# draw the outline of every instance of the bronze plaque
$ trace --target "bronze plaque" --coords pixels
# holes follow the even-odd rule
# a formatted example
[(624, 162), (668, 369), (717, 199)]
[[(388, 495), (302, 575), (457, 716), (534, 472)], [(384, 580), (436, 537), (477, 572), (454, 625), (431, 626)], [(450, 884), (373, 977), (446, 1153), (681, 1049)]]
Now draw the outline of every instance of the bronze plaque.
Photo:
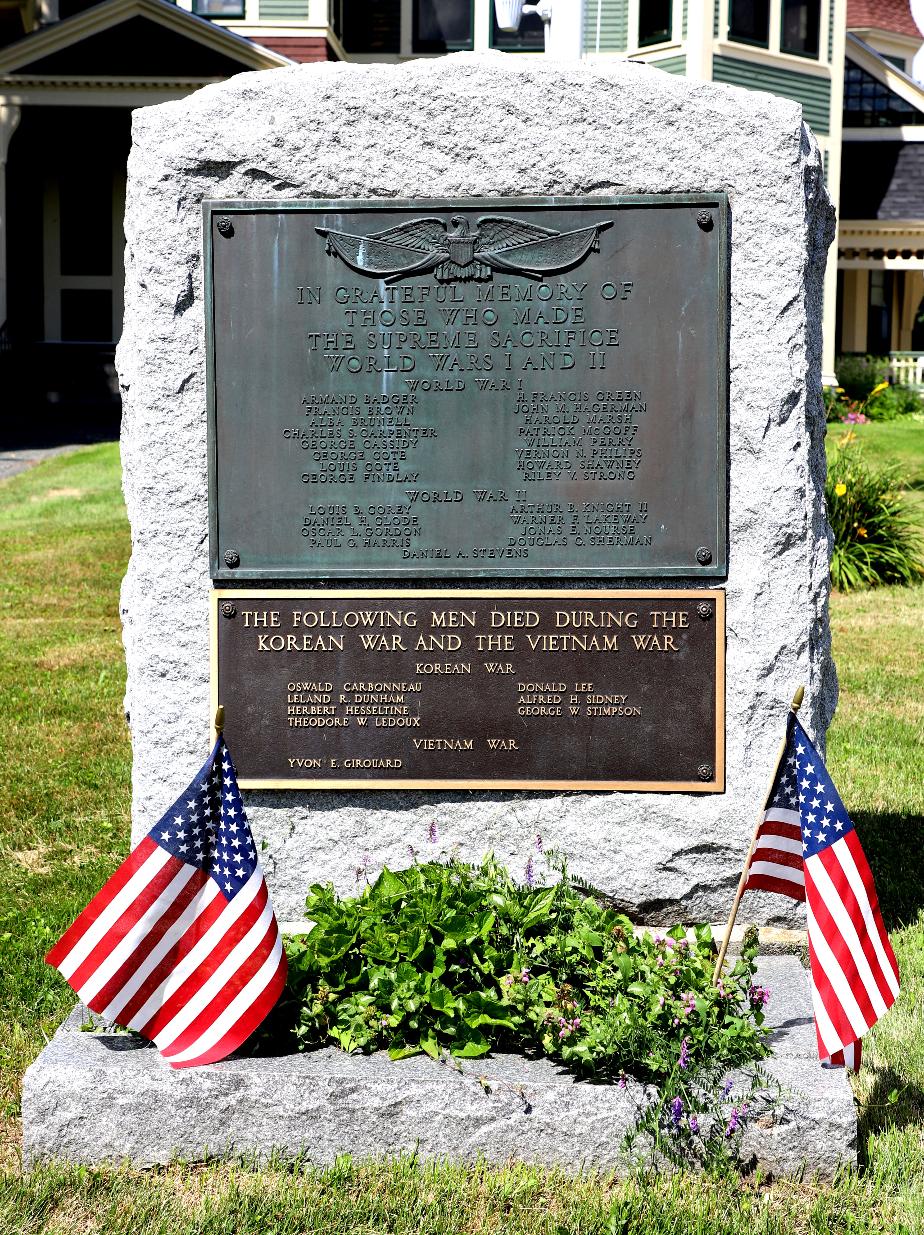
[(720, 591), (603, 591), (220, 590), (212, 593), (212, 701), (225, 707), (225, 732), (244, 788), (385, 788), (608, 789), (716, 791), (724, 790), (724, 593)]
[(214, 579), (285, 579), (364, 577), (720, 576), (726, 569), (727, 205), (723, 194), (425, 201), (207, 202), (205, 212), (210, 448), (211, 569)]

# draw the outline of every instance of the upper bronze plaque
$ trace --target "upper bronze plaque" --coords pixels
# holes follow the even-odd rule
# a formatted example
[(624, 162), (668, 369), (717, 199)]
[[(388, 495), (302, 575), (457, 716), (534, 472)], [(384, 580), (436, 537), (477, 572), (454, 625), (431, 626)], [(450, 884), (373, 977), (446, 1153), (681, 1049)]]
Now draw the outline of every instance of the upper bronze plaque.
[(209, 202), (205, 204), (209, 378), (211, 563), (213, 578), (265, 579), (425, 576), (718, 576), (726, 568), (727, 206), (723, 195), (363, 202)]

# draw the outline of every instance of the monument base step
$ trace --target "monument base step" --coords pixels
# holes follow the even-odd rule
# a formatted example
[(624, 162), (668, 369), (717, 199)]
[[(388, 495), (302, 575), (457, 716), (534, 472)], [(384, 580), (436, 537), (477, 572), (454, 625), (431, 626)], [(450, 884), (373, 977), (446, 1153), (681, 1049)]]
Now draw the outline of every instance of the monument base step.
[[(424, 1056), (393, 1062), (384, 1053), (352, 1057), (334, 1048), (277, 1057), (235, 1057), (200, 1069), (172, 1070), (154, 1048), (129, 1035), (80, 1031), (87, 1012), (78, 1006), (26, 1073), (23, 1098), (24, 1158), (27, 1166), (52, 1158), (88, 1164), (125, 1161), (143, 1166), (219, 1155), (264, 1158), (281, 1151), (323, 1166), (345, 1152), (362, 1159), (416, 1152), (420, 1157), (505, 1162), (513, 1159), (568, 1168), (627, 1169), (622, 1142), (652, 1092), (633, 1080), (625, 1087), (581, 1082), (552, 1062), (505, 1054), (462, 1063), (463, 1071)], [(824, 1071), (818, 1064), (807, 975), (795, 957), (766, 957), (758, 979), (771, 990), (768, 1017), (774, 1027), (773, 1054), (764, 1065), (783, 1090), (775, 1113), (750, 1123), (741, 1144), (741, 1158), (776, 1176), (810, 1173), (829, 1179), (839, 1167), (856, 1163), (857, 1125), (852, 1092), (844, 1071)]]

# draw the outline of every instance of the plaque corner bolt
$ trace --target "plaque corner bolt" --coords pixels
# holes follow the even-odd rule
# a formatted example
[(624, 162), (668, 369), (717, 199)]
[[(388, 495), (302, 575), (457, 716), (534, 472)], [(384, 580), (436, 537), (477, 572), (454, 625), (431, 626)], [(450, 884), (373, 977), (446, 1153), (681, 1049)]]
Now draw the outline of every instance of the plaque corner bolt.
[(240, 556), (237, 551), (229, 549), (224, 552), (223, 559), (227, 567), (233, 569), (239, 566), (240, 562)]
[(697, 613), (700, 618), (705, 621), (711, 619), (713, 612), (712, 605), (706, 602), (700, 602), (697, 606)]
[(222, 603), (221, 610), (222, 615), (226, 618), (232, 618), (236, 616), (237, 612), (236, 606), (233, 602), (227, 601)]
[(228, 238), (234, 235), (234, 227), (231, 218), (227, 216), (220, 216), (217, 221), (217, 230), (223, 237)]
[(713, 778), (713, 765), (705, 762), (698, 765), (697, 772), (700, 780), (704, 782), (710, 782)]
[(709, 565), (712, 561), (713, 556), (711, 550), (705, 546), (701, 546), (696, 551), (695, 555), (697, 562), (701, 565)]
[(708, 210), (703, 209), (697, 213), (696, 220), (699, 227), (704, 231), (711, 231), (714, 225), (714, 221), (712, 213)]

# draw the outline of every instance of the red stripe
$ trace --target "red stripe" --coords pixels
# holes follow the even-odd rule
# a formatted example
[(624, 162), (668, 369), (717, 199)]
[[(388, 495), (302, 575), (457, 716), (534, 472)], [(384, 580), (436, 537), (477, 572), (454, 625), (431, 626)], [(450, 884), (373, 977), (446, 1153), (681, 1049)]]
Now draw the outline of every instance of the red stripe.
[(129, 932), (141, 923), (156, 904), (165, 890), (186, 864), (172, 854), (162, 866), (95, 945), (68, 980), (78, 993), (87, 980), (92, 977), (98, 967)]
[(46, 962), (56, 967), (63, 961), (79, 940), (96, 921), (111, 902), (158, 847), (156, 843), (145, 837), (111, 877), (47, 954), (45, 958)]
[(802, 838), (800, 825), (768, 818), (761, 824), (758, 835), (774, 835), (801, 842)]
[[(894, 998), (882, 969), (863, 917), (862, 909), (834, 850), (844, 842), (840, 841), (819, 853), (818, 856), (857, 932), (863, 954), (867, 960), (877, 988), (887, 1008), (892, 1006)], [(866, 990), (864, 981), (857, 968), (855, 961), (851, 955), (849, 964), (853, 967), (849, 971), (851, 987), (861, 986)], [(881, 937), (887, 943), (884, 930), (877, 924)]]
[(770, 862), (796, 870), (802, 870), (804, 865), (802, 856), (784, 851), (768, 848), (756, 848), (751, 860), (751, 864), (761, 861)]
[(226, 899), (219, 893), (195, 919), (165, 954), (124, 1007), (118, 1010), (118, 1022), (129, 1026), (137, 1013), (143, 1008), (148, 999), (217, 920), (227, 907)]
[(748, 879), (744, 889), (755, 889), (784, 894), (800, 902), (806, 899), (804, 887), (785, 879), (779, 879), (766, 874), (751, 874)]
[[(257, 921), (268, 899), (268, 893), (264, 881), (253, 900), (235, 922), (228, 927), (213, 949), (139, 1031), (144, 1036), (153, 1040), (205, 983)], [(222, 907), (227, 908), (227, 901)], [(223, 901), (224, 897), (215, 899)]]
[(235, 973), (229, 978), (176, 1039), (163, 1047), (161, 1052), (166, 1059), (193, 1047), (255, 975), (271, 954), (279, 935), (278, 927), (274, 918), (269, 924), (264, 936), (255, 949), (243, 961)]
[(177, 1063), (171, 1061), (171, 1066), (177, 1069), (216, 1062), (224, 1058), (244, 1043), (262, 1022), (278, 1000), (285, 986), (287, 971), (287, 958), (283, 951), (278, 970), (260, 996), (252, 1003), (235, 1024), (216, 1044), (196, 1058)]
[(895, 979), (899, 980), (898, 964), (883, 921), (872, 873), (855, 830), (848, 833), (844, 840), (852, 856), (863, 883), (876, 926), (882, 939), (885, 952), (892, 969)]
[[(839, 998), (821, 965), (814, 947), (811, 929), (808, 936), (812, 980), (833, 1027), (841, 1042), (848, 1042), (856, 1037), (857, 1032), (848, 1018)], [(829, 1054), (829, 1048), (824, 1045), (819, 1034), (819, 1054), (823, 1058)], [(817, 892), (815, 897), (809, 896), (809, 901), (814, 915), (816, 908)], [(819, 921), (818, 929), (824, 933)]]
[[(846, 981), (858, 1005), (867, 1027), (871, 1026), (878, 1018), (865, 986), (860, 978), (850, 945), (840, 930), (811, 876), (811, 871), (807, 870), (807, 890), (809, 902), (818, 927), (838, 963)], [(847, 1033), (848, 1040), (856, 1036), (858, 1030), (852, 1029)]]
[(146, 959), (200, 891), (207, 885), (209, 877), (202, 871), (197, 869), (148, 932), (138, 943), (136, 947), (96, 995), (86, 1004), (91, 1010), (100, 1013), (105, 1010)]

